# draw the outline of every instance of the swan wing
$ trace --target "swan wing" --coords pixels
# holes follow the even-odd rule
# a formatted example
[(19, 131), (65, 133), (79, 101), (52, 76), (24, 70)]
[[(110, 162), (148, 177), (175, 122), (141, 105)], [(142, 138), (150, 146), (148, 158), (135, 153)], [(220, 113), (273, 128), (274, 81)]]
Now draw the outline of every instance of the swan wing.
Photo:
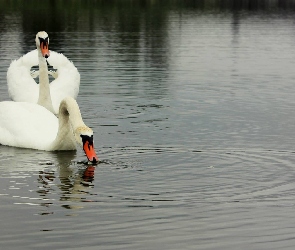
[(60, 103), (64, 98), (69, 96), (76, 99), (79, 92), (80, 80), (80, 75), (77, 69), (71, 61), (66, 57), (63, 54), (52, 51), (50, 51), (50, 55), (47, 60), (50, 65), (56, 70), (56, 78), (50, 84), (50, 90), (53, 107), (55, 112), (58, 113)]
[(37, 50), (32, 50), (34, 51), (29, 52), (17, 60), (12, 61), (8, 69), (7, 74), (7, 78), (8, 90), (10, 98), (15, 101), (20, 102), (26, 102), (37, 103), (39, 94), (39, 88), (32, 76), (30, 70), (32, 66), (38, 65), (38, 54)]
[(35, 149), (42, 150), (49, 150), (52, 143), (56, 137), (58, 130), (58, 120), (56, 116), (42, 106), (35, 104), (20, 102), (5, 101), (0, 103), (0, 144), (10, 146)]

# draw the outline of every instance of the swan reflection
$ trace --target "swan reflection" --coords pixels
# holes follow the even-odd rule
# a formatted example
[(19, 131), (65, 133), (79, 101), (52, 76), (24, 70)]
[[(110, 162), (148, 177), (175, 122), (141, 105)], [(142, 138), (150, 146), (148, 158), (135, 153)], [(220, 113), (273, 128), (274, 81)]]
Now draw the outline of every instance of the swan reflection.
[(57, 207), (71, 209), (83, 208), (83, 202), (91, 202), (90, 196), (94, 186), (95, 166), (77, 162), (77, 151), (71, 151), (49, 152), (2, 146), (0, 145), (1, 154), (0, 157), (0, 168), (2, 184), (3, 188), (0, 194), (13, 197), (13, 204), (25, 206), (31, 205), (40, 206), (39, 215), (46, 215), (53, 214)]
[[(58, 180), (55, 180), (56, 185), (59, 189), (58, 191), (59, 195), (59, 199), (61, 203), (61, 207), (69, 209), (77, 209), (84, 207), (80, 204), (88, 199), (85, 198), (89, 195), (90, 189), (93, 185), (94, 176), (95, 170), (95, 166), (91, 165), (78, 165), (73, 163), (73, 159), (76, 157), (75, 152), (67, 152), (57, 152), (56, 156), (58, 163), (57, 170), (55, 174)], [(48, 179), (53, 176), (49, 173), (43, 176)], [(50, 193), (50, 184), (48, 187)]]

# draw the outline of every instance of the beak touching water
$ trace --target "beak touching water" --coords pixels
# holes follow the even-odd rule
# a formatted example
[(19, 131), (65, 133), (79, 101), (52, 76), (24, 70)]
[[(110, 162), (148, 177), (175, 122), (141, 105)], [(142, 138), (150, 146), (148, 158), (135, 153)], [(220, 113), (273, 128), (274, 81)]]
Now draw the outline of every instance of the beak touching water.
[(93, 141), (93, 137), (88, 137), (86, 140), (86, 137), (83, 141), (83, 149), (89, 161), (93, 163), (97, 163), (99, 160), (96, 154), (94, 147)]

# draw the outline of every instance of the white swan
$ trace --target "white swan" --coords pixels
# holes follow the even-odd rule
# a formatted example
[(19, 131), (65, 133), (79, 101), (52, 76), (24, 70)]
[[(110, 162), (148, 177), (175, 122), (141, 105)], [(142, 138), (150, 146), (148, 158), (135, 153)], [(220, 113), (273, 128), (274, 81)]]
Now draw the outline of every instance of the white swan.
[(57, 118), (54, 114), (38, 104), (8, 101), (0, 102), (0, 144), (10, 146), (35, 149), (48, 151), (69, 150), (76, 150), (76, 144), (81, 145), (89, 161), (98, 162), (98, 158), (94, 150), (93, 137), (93, 131), (85, 125), (82, 119), (78, 104), (73, 98), (67, 97), (61, 102), (59, 110), (59, 117)]
[[(52, 51), (49, 52), (48, 48), (49, 42), (48, 34), (43, 31), (37, 33), (35, 41), (37, 49), (30, 52), (11, 63), (7, 72), (7, 81), (9, 94), (12, 100), (19, 102), (24, 102), (37, 103), (45, 107), (56, 114), (58, 113), (60, 103), (65, 97), (70, 96), (76, 99), (79, 91), (80, 79), (80, 75), (76, 67), (62, 54)], [(48, 62), (57, 72), (48, 71), (46, 57)], [(39, 63), (39, 71), (33, 72), (30, 71), (32, 67), (38, 65)], [(49, 79), (48, 74), (51, 74), (55, 79), (49, 84)], [(44, 87), (44, 94), (40, 96), (39, 91)], [(39, 75), (39, 84), (33, 79)]]

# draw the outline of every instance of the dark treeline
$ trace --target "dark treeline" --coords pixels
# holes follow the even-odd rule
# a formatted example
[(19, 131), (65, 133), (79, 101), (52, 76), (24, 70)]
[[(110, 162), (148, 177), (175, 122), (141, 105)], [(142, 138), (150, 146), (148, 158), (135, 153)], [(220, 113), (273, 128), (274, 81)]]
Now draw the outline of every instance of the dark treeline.
[(162, 11), (164, 6), (168, 10), (183, 8), (183, 9), (220, 10), (233, 10), (237, 9), (244, 10), (267, 10), (275, 8), (282, 9), (295, 9), (295, 0), (41, 0), (43, 1), (35, 0), (0, 0), (0, 11), (25, 11), (29, 12), (30, 10), (35, 11), (39, 11), (43, 13), (49, 12), (53, 10), (57, 11), (67, 9), (71, 11), (78, 11), (82, 9), (97, 8), (106, 8), (114, 10), (116, 9), (135, 8), (139, 9), (144, 8), (152, 8), (161, 7)]
[[(196, 11), (209, 12), (216, 11), (220, 12), (225, 11), (263, 11), (267, 12), (284, 11), (295, 11), (295, 0), (41, 0), (0, 0), (0, 24), (3, 17), (9, 13), (15, 14), (19, 16), (23, 19), (23, 31), (36, 30), (40, 27), (46, 27), (49, 31), (53, 26), (55, 31), (69, 29), (75, 30), (80, 16), (85, 15), (89, 16), (90, 28), (94, 25), (93, 16), (100, 18), (106, 23), (109, 19), (113, 20), (114, 18), (127, 20), (140, 15), (149, 15), (153, 18), (149, 19), (156, 24), (154, 26), (161, 25), (161, 19), (164, 20), (168, 12), (172, 10), (180, 13), (184, 11)], [(126, 25), (123, 22), (122, 26), (128, 29), (129, 25), (135, 25), (127, 21)], [(6, 27), (0, 26), (0, 32)]]
[[(10, 31), (22, 32), (30, 37), (34, 37), (36, 31), (45, 30), (50, 33), (50, 38), (57, 43), (62, 40), (61, 37), (55, 37), (64, 31), (70, 32), (83, 31), (91, 32), (98, 31), (113, 31), (120, 46), (128, 46), (136, 49), (141, 45), (132, 43), (141, 39), (129, 39), (130, 33), (134, 36), (142, 36), (146, 37), (147, 47), (162, 47), (166, 46), (167, 32), (167, 25), (169, 16), (172, 12), (178, 15), (189, 13), (234, 13), (233, 18), (235, 24), (240, 11), (249, 13), (262, 12), (266, 15), (279, 12), (281, 16), (285, 13), (295, 13), (295, 0), (41, 0), (0, 0), (0, 33)], [(31, 49), (33, 45), (29, 39), (24, 38), (24, 51)], [(19, 25), (14, 25), (15, 19), (21, 19), (16, 21)], [(58, 47), (59, 43), (54, 45)]]

